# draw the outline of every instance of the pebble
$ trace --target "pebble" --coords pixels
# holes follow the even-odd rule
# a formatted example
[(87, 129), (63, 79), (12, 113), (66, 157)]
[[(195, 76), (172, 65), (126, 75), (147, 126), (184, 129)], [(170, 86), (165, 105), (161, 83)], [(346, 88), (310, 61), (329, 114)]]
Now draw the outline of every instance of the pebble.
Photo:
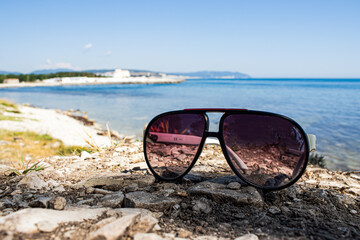
[(67, 202), (65, 198), (60, 196), (54, 198), (49, 201), (49, 208), (51, 208), (57, 210), (63, 210), (65, 207)]
[(209, 205), (205, 199), (203, 199), (199, 200), (193, 201), (193, 205), (194, 204), (192, 208), (195, 212), (202, 212), (208, 214), (212, 211), (212, 209), (210, 205)]
[(281, 213), (281, 211), (278, 207), (274, 206), (271, 206), (268, 210), (269, 213), (276, 215)]
[(259, 238), (254, 234), (248, 234), (244, 235), (240, 237), (235, 238), (234, 240), (258, 240)]
[(99, 194), (108, 194), (113, 192), (111, 191), (99, 188), (94, 188), (94, 191), (92, 192)]
[(241, 188), (241, 184), (238, 182), (232, 182), (228, 184), (227, 187), (229, 189), (235, 190), (239, 190)]
[(177, 236), (181, 238), (188, 238), (192, 236), (192, 232), (189, 231), (181, 228), (181, 229), (178, 230), (178, 232)]
[(37, 172), (30, 172), (18, 183), (16, 187), (18, 188), (22, 188), (38, 190), (48, 187), (48, 184), (39, 178)]
[(181, 200), (177, 198), (168, 197), (162, 196), (158, 196), (154, 194), (146, 192), (138, 191), (137, 192), (133, 192), (126, 194), (125, 203), (125, 207), (130, 207), (143, 208), (148, 209), (154, 211), (162, 211), (166, 210), (179, 203)]
[(48, 207), (49, 201), (52, 199), (49, 197), (40, 197), (34, 200), (29, 203), (29, 206), (33, 207), (46, 208)]
[[(133, 240), (165, 240), (164, 238), (154, 233), (136, 233), (134, 236)], [(165, 239), (167, 240), (167, 238)]]
[(83, 160), (89, 159), (92, 158), (92, 155), (86, 151), (82, 151), (80, 155), (80, 159)]
[(97, 205), (105, 207), (116, 208), (121, 207), (122, 204), (124, 199), (124, 195), (121, 190), (116, 192), (112, 192), (105, 195), (104, 197), (100, 198)]
[(350, 210), (350, 213), (355, 214), (357, 214), (357, 211), (355, 210)]

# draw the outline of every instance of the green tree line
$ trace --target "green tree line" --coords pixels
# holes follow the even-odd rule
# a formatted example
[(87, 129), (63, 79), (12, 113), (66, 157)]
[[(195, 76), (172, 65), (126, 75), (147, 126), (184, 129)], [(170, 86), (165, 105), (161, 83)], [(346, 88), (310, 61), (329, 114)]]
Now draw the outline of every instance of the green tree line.
[(3, 83), (4, 79), (11, 78), (18, 78), (20, 82), (36, 82), (34, 81), (39, 80), (41, 81), (45, 79), (60, 77), (97, 77), (96, 74), (92, 73), (82, 72), (57, 72), (59, 73), (41, 74), (22, 74), (18, 75), (14, 74), (0, 74), (0, 83)]

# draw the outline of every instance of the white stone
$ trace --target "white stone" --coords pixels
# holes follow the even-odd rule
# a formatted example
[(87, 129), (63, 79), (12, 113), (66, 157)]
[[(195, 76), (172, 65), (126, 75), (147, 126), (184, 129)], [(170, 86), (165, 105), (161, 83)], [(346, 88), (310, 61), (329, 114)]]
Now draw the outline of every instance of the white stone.
[(154, 233), (136, 233), (134, 236), (134, 240), (164, 240), (168, 238), (164, 238)]
[(137, 213), (139, 214), (133, 214), (127, 215), (107, 224), (95, 231), (90, 234), (89, 239), (92, 240), (99, 239), (114, 240), (119, 239), (126, 233), (127, 229), (133, 225), (139, 216), (141, 214)]
[(211, 236), (203, 235), (205, 236), (199, 236), (192, 239), (196, 240), (215, 240), (219, 239), (215, 236)]
[(240, 237), (238, 237), (234, 240), (259, 240), (259, 238), (254, 234), (247, 234)]
[(24, 209), (8, 215), (4, 217), (0, 217), (0, 230), (8, 230), (15, 231), (21, 233), (35, 233), (39, 231), (45, 231), (47, 232), (52, 231), (62, 223), (71, 222), (80, 222), (86, 219), (96, 219), (102, 215), (107, 209), (103, 208), (94, 209), (78, 208), (74, 208), (69, 210), (59, 211), (49, 209), (35, 208), (30, 208), (28, 209)]
[(6, 165), (0, 164), (0, 177), (3, 176), (7, 176), (12, 173), (14, 172), (11, 170), (12, 168)]
[(81, 154), (81, 158), (80, 156), (81, 160), (84, 160), (92, 158), (92, 155), (86, 151), (82, 151)]
[(48, 184), (39, 178), (37, 172), (30, 172), (17, 184), (17, 188), (21, 188), (23, 187), (29, 189), (35, 189), (37, 190), (48, 187)]

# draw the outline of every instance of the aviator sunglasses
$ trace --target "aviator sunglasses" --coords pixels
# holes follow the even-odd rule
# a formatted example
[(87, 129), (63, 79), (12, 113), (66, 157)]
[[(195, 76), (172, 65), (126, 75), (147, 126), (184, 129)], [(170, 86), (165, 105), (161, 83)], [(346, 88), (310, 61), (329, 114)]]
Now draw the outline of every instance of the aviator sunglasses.
[[(227, 162), (235, 174), (246, 183), (257, 188), (265, 190), (278, 190), (294, 184), (304, 172), (308, 162), (310, 152), (315, 150), (316, 136), (309, 134), (307, 135), (300, 125), (290, 118), (274, 113), (241, 109), (187, 109), (178, 111), (167, 112), (159, 115), (152, 119), (145, 130), (143, 143), (145, 159), (150, 170), (158, 180), (173, 181), (181, 179), (192, 169), (201, 153), (204, 144), (211, 144), (220, 145)], [(207, 112), (218, 112), (223, 114), (220, 120), (218, 132), (210, 132)]]

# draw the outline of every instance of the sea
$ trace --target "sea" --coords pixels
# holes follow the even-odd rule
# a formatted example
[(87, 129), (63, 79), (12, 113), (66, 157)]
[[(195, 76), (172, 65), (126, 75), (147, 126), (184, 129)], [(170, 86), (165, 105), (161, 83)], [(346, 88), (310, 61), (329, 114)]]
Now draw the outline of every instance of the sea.
[[(18, 88), (0, 89), (0, 98), (5, 98), (17, 103), (28, 103), (37, 107), (67, 110), (71, 109), (86, 112), (89, 117), (104, 125), (109, 122), (109, 128), (126, 135), (135, 135), (140, 139), (145, 125), (156, 115), (163, 112), (188, 108), (243, 108), (278, 113), (290, 117), (300, 124), (306, 132), (317, 135), (317, 148), (316, 153), (324, 155), (327, 167), (334, 170), (353, 171), (360, 171), (360, 79), (188, 79), (187, 81), (177, 84), (160, 84), (138, 85), (133, 84), (115, 85), (93, 85), (71, 86), (41, 87)], [(216, 114), (209, 114), (212, 130), (217, 130), (220, 115)]]

